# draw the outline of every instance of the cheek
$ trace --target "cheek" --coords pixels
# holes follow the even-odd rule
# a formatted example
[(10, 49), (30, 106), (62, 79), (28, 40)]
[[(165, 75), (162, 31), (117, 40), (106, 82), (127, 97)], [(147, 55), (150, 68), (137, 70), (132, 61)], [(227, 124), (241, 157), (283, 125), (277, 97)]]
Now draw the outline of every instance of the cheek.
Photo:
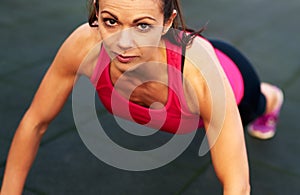
[(104, 28), (99, 25), (99, 29), (98, 31), (102, 39), (102, 40), (105, 45), (110, 47), (114, 45), (117, 41), (117, 36), (114, 36), (114, 34), (108, 31)]
[(143, 47), (139, 48), (139, 49), (142, 55), (142, 59), (145, 61), (148, 61), (148, 59), (152, 59), (153, 57), (153, 47)]
[(106, 39), (109, 35), (109, 33), (104, 29), (106, 28), (102, 27), (104, 26), (99, 23), (98, 28), (98, 33), (101, 35), (102, 39)]

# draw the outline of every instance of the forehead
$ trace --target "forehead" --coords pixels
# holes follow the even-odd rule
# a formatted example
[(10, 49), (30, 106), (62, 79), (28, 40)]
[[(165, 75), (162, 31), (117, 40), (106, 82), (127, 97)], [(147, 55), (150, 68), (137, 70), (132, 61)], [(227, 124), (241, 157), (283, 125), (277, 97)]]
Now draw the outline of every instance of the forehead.
[(130, 11), (132, 14), (142, 12), (161, 13), (162, 13), (161, 6), (161, 0), (99, 0), (100, 8), (101, 10), (106, 9), (110, 9), (123, 12)]

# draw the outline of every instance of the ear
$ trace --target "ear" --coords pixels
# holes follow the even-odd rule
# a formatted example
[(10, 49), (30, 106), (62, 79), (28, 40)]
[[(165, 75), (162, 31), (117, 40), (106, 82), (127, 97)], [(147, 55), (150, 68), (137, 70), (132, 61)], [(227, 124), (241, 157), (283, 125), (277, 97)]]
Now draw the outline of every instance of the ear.
[(177, 11), (174, 9), (172, 14), (168, 20), (164, 25), (162, 34), (165, 35), (171, 27), (173, 23), (173, 22), (177, 15)]

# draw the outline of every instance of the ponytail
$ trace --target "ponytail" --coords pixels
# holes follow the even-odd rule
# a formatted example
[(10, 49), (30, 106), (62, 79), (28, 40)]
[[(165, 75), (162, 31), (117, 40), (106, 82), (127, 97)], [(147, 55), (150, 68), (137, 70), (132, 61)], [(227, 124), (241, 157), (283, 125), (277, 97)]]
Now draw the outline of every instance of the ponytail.
[[(164, 13), (165, 23), (170, 18), (174, 10), (178, 11), (177, 12), (177, 16), (174, 20), (172, 26), (173, 30), (169, 31), (165, 36), (173, 43), (177, 45), (180, 45), (187, 46), (192, 43), (193, 39), (197, 36), (201, 36), (201, 33), (206, 29), (206, 25), (200, 29), (196, 31), (187, 27), (183, 16), (182, 7), (179, 0), (162, 0), (164, 4), (163, 4), (162, 8)], [(186, 32), (188, 32), (181, 35), (180, 31)]]

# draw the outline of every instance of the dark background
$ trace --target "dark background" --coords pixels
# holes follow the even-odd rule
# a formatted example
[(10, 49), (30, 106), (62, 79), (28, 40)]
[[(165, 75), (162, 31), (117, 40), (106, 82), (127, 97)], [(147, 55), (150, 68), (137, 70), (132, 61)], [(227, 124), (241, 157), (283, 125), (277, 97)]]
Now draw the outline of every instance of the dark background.
[[(300, 66), (299, 57), (300, 31), (299, 22), (300, 0), (294, 0), (283, 1), (279, 0), (184, 0), (182, 2), (187, 22), (191, 27), (199, 28), (208, 22), (208, 28), (203, 35), (208, 37), (221, 38), (234, 44), (250, 58), (262, 80), (273, 83), (283, 88), (285, 95), (285, 103), (283, 107), (277, 134), (273, 139), (266, 141), (256, 140), (245, 134), (249, 157), (251, 176), (252, 194), (300, 194), (300, 156), (299, 148), (300, 128), (299, 122), (300, 110)], [(36, 160), (27, 180), (24, 194), (160, 194), (221, 194), (221, 187), (216, 177), (210, 162), (210, 156), (198, 157), (197, 152), (200, 145), (199, 138), (194, 141), (184, 154), (168, 165), (155, 170), (144, 172), (132, 172), (120, 170), (105, 164), (92, 155), (87, 149), (81, 140), (75, 128), (72, 113), (71, 100), (70, 98), (61, 113), (50, 126), (44, 138)], [(0, 182), (2, 178), (6, 157), (12, 137), (20, 119), (29, 105), (41, 79), (49, 66), (57, 50), (71, 31), (87, 20), (86, 1), (80, 0), (46, 1), (34, 0), (19, 1), (14, 0), (0, 0), (0, 90)], [(111, 116), (104, 112), (100, 116), (108, 127), (118, 128)]]

